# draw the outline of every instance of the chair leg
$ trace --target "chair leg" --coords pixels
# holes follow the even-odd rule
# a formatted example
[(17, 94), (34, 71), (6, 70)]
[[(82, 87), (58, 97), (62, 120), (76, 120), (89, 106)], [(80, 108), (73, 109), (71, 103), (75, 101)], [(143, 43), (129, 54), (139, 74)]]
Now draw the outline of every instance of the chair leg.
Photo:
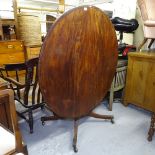
[(112, 111), (112, 107), (114, 95), (114, 84), (115, 78), (114, 78), (111, 85), (109, 99), (109, 111)]
[(41, 110), (45, 110), (45, 105), (44, 104), (40, 106), (41, 108)]
[(148, 141), (152, 141), (152, 138), (154, 134), (155, 130), (155, 113), (154, 113), (151, 118), (151, 122), (150, 127), (148, 134)]
[(142, 47), (146, 42), (148, 39), (146, 38), (145, 37), (143, 41), (139, 46), (137, 50), (138, 50), (138, 53)]
[(149, 47), (149, 50), (152, 45), (155, 39), (151, 39), (150, 44), (149, 42), (148, 49)]
[(28, 121), (30, 130), (30, 133), (33, 133), (33, 118), (32, 109), (29, 109), (28, 113), (29, 117)]
[(114, 95), (114, 91), (112, 90), (110, 90), (109, 103), (109, 111), (112, 111), (112, 107)]

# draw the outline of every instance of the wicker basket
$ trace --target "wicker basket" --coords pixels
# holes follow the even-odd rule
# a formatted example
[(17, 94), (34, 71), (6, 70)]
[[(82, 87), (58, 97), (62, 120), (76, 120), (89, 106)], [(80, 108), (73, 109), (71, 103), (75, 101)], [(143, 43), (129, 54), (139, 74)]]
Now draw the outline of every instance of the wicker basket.
[(36, 45), (40, 45), (41, 43), (41, 25), (39, 19), (39, 17), (35, 15), (29, 14), (19, 14), (18, 17), (19, 34), (19, 37), (22, 41), (23, 39), (26, 46)]

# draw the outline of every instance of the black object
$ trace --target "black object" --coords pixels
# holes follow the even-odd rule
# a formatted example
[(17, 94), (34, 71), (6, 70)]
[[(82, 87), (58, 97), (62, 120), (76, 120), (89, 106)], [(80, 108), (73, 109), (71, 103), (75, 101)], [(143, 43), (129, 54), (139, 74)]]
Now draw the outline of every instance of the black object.
[(123, 37), (123, 33), (132, 33), (137, 29), (139, 25), (137, 20), (135, 19), (129, 19), (131, 20), (121, 18), (119, 17), (115, 17), (111, 19), (111, 23), (112, 22), (114, 26), (116, 31), (119, 31), (120, 35), (118, 49), (119, 54), (119, 58), (127, 59), (127, 55), (129, 51), (130, 52), (136, 51), (136, 47), (133, 45), (129, 45), (125, 43), (122, 43)]
[(111, 20), (115, 28), (115, 30), (122, 32), (129, 33), (131, 33), (137, 29), (139, 25), (137, 20), (135, 19), (133, 19), (129, 20), (118, 17), (116, 17), (112, 19)]

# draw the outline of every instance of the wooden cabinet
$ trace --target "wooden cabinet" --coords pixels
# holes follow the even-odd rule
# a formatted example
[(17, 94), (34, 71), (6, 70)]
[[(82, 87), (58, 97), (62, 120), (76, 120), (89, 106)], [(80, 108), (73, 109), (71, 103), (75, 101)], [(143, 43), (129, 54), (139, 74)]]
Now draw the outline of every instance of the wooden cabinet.
[(18, 40), (15, 40), (11, 41), (0, 41), (0, 65), (12, 63), (17, 63), (26, 61), (25, 60), (25, 55), (26, 55), (24, 46), (23, 41)]
[(39, 56), (41, 47), (41, 45), (28, 46), (24, 47), (24, 42), (20, 40), (11, 40), (13, 41), (9, 40), (11, 41), (0, 41), (0, 66), (4, 64), (17, 63), (24, 62), (25, 60), (33, 58)]
[(128, 58), (129, 56), (128, 63), (127, 76), (126, 83), (124, 99), (124, 104), (127, 105), (129, 104), (127, 103), (131, 103), (135, 105), (145, 109), (151, 111), (155, 112), (155, 52), (137, 52), (133, 53), (129, 53)]
[[(20, 40), (15, 40), (11, 41), (0, 41), (0, 66), (3, 66), (5, 64), (20, 63), (24, 62), (29, 59), (36, 57), (38, 57), (40, 52), (41, 45), (30, 46), (26, 46), (25, 48), (24, 43), (24, 42)], [(16, 73), (17, 72), (11, 71), (9, 72), (9, 76), (14, 77), (15, 77)], [(24, 76), (25, 72), (21, 71), (20, 74), (22, 76)]]

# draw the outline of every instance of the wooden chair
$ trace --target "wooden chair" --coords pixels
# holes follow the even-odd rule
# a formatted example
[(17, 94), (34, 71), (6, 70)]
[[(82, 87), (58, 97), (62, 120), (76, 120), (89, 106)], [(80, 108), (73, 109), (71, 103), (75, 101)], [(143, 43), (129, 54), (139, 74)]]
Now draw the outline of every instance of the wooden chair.
[(142, 43), (139, 45), (138, 50), (138, 52), (147, 41), (149, 39), (151, 39), (151, 41), (148, 47), (149, 48), (150, 48), (155, 39), (155, 14), (154, 12), (155, 4), (154, 0), (138, 0), (137, 3), (138, 1), (138, 6), (139, 6), (143, 22), (143, 23), (144, 39)]
[[(14, 90), (15, 98), (24, 108), (21, 113), (21, 111), (17, 110), (18, 115), (23, 118), (28, 122), (30, 129), (30, 133), (33, 133), (33, 116), (32, 111), (37, 108), (41, 107), (42, 109), (44, 106), (44, 105), (41, 101), (40, 90), (38, 86), (38, 57), (31, 59), (26, 61), (25, 63), (13, 64), (7, 64), (3, 69), (3, 75), (1, 75), (1, 77), (10, 83), (10, 88)], [(10, 77), (9, 73), (14, 71), (15, 73), (15, 77)], [(26, 115), (27, 112), (28, 114), (28, 118), (24, 115)], [(4, 72), (5, 70), (6, 74)]]
[(153, 113), (151, 119), (150, 128), (148, 134), (148, 141), (152, 141), (152, 138), (154, 134), (155, 130), (155, 113)]
[(110, 89), (109, 102), (109, 110), (112, 111), (112, 105), (114, 97), (114, 94), (115, 92), (120, 90), (124, 88), (125, 84), (126, 75), (127, 67), (127, 60), (118, 60), (116, 71), (115, 75), (112, 82)]
[(7, 118), (10, 119), (13, 127), (13, 133), (7, 129), (0, 123), (0, 154), (5, 155), (12, 155), (18, 153), (22, 153), (26, 155), (28, 155), (27, 149), (24, 145), (22, 141), (21, 133), (20, 132), (17, 121), (16, 113), (14, 99), (14, 95), (12, 90), (7, 89), (5, 90), (1, 90), (0, 93), (0, 102), (1, 108), (3, 107), (8, 110), (8, 115), (11, 116)]

